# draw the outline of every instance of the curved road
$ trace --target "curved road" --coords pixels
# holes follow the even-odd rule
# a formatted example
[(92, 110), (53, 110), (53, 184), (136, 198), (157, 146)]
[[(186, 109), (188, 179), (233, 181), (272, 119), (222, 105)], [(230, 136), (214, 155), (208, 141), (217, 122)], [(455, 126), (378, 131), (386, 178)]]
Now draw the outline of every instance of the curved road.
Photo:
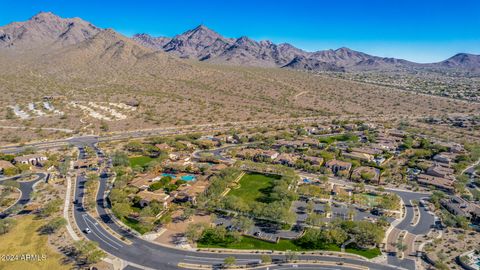
[[(74, 214), (75, 222), (82, 231), (89, 227), (92, 233), (84, 234), (86, 238), (99, 243), (100, 248), (117, 257), (135, 265), (155, 269), (179, 269), (178, 263), (205, 264), (214, 265), (218, 265), (222, 264), (225, 257), (232, 256), (232, 254), (225, 254), (198, 252), (194, 250), (186, 250), (169, 247), (164, 246), (144, 240), (126, 231), (112, 220), (107, 213), (104, 204), (104, 195), (107, 190), (107, 184), (108, 176), (102, 175), (100, 182), (99, 192), (97, 194), (97, 210), (103, 222), (113, 231), (129, 240), (132, 244), (128, 245), (113, 236), (101, 226), (97, 222), (94, 218), (87, 213), (83, 207), (82, 202), (84, 192), (85, 178), (82, 174), (78, 175), (74, 198), (78, 201), (74, 208)], [(365, 266), (371, 269), (399, 269), (395, 267), (374, 263), (366, 260), (314, 255), (299, 255), (299, 259), (321, 260), (335, 264), (339, 262)], [(245, 264), (258, 263), (260, 260), (260, 255), (254, 254), (233, 254), (237, 260), (237, 264)], [(272, 255), (273, 260), (281, 260), (285, 258), (283, 255)], [(80, 147), (80, 159), (85, 158), (84, 150)], [(273, 267), (269, 269), (285, 269)], [(334, 267), (334, 269), (341, 269), (341, 267)], [(313, 269), (322, 269), (320, 266)], [(350, 269), (352, 268), (344, 267), (342, 269)], [(103, 155), (98, 149), (98, 154)]]
[[(419, 215), (418, 222), (413, 223), (414, 217), (415, 216), (414, 209), (412, 202), (415, 201), (419, 202), (422, 199), (427, 198), (431, 195), (423, 193), (404, 190), (386, 188), (385, 190), (397, 194), (403, 201), (405, 205), (405, 215), (402, 221), (393, 227), (399, 231), (406, 231), (413, 236), (424, 235), (428, 233), (432, 228), (434, 224), (434, 215), (425, 208), (423, 207), (418, 207), (419, 211)], [(415, 269), (416, 267), (414, 259), (407, 256), (403, 259), (397, 258), (396, 254), (387, 254), (387, 260), (388, 264), (408, 269)], [(242, 145), (230, 145), (210, 150), (200, 151), (204, 153), (210, 152), (216, 157), (224, 161), (231, 161), (231, 159), (224, 157), (223, 153), (227, 150)], [(342, 179), (331, 178), (330, 181), (339, 184), (350, 186), (353, 184)], [(375, 189), (375, 186), (366, 186), (370, 189)], [(198, 158), (198, 154), (194, 156)]]
[[(34, 173), (37, 177), (36, 179), (29, 181), (17, 181), (20, 185), (21, 196), (17, 202), (13, 205), (9, 207), (9, 209), (15, 206), (23, 206), (27, 204), (30, 200), (30, 196), (31, 192), (33, 192), (35, 184), (41, 181), (46, 179), (46, 174), (44, 173)], [(22, 178), (26, 176), (15, 176), (8, 178), (0, 179), (0, 186), (4, 181), (11, 180), (17, 180)], [(9, 216), (9, 214), (7, 213), (1, 213), (0, 211), (0, 218), (5, 218)]]

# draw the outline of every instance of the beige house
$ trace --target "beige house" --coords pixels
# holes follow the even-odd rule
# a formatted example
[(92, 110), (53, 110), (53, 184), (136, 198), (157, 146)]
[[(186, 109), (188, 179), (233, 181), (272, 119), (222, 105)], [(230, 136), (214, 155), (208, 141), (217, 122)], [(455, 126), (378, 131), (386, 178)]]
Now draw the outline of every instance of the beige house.
[(369, 154), (357, 152), (343, 152), (342, 155), (347, 158), (354, 159), (362, 161), (370, 162), (374, 160), (374, 156)]
[(442, 166), (438, 164), (435, 164), (427, 169), (425, 174), (437, 177), (448, 178), (453, 178), (454, 171), (455, 170), (449, 167)]
[(427, 186), (433, 186), (440, 189), (450, 192), (454, 192), (454, 185), (455, 181), (454, 180), (440, 177), (433, 176), (425, 174), (421, 174), (419, 175), (418, 176), (417, 181), (420, 185)]
[(147, 190), (151, 184), (161, 179), (161, 176), (156, 176), (152, 174), (141, 174), (143, 175), (139, 175), (129, 182), (128, 185), (135, 187), (136, 187), (141, 190)]
[(306, 162), (310, 163), (312, 165), (317, 165), (319, 166), (323, 164), (323, 158), (321, 157), (308, 156), (304, 156), (302, 159)]
[(163, 205), (164, 209), (168, 207), (168, 202), (167, 200), (171, 197), (167, 194), (163, 192), (165, 191), (161, 190), (158, 190), (153, 192), (144, 190), (136, 194), (138, 196), (141, 198), (139, 202), (139, 203), (141, 207), (145, 207), (149, 205), (152, 201), (156, 201)]
[(296, 161), (298, 158), (298, 157), (291, 154), (286, 153), (282, 153), (275, 158), (275, 163), (276, 163), (288, 166), (294, 166)]
[(325, 163), (325, 167), (329, 168), (334, 174), (344, 173), (348, 174), (352, 166), (352, 164), (348, 162), (337, 160), (333, 159), (333, 160), (328, 161)]

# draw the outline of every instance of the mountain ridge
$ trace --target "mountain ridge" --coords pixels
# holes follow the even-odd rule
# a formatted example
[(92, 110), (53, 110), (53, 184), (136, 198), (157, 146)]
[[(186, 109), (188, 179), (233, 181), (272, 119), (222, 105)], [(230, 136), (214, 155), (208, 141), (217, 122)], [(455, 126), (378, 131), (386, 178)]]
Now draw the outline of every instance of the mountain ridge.
[[(135, 35), (133, 39), (141, 43), (154, 39), (170, 40), (166, 43), (161, 42), (154, 44), (150, 43), (152, 48), (174, 54), (181, 57), (216, 63), (252, 66), (288, 68), (304, 70), (325, 71), (337, 71), (341, 72), (350, 71), (376, 71), (413, 70), (420, 69), (442, 71), (462, 71), (480, 74), (480, 55), (461, 53), (439, 62), (423, 64), (397, 58), (376, 56), (353, 50), (347, 47), (309, 52), (296, 47), (288, 43), (282, 43), (276, 44), (268, 40), (256, 41), (246, 36), (242, 36), (238, 38), (227, 38), (210, 29), (203, 24), (171, 38), (165, 37), (153, 37), (147, 34)], [(196, 34), (195, 39), (191, 38), (192, 33)]]
[[(144, 49), (164, 52), (181, 58), (221, 64), (263, 67), (271, 67), (312, 71), (360, 72), (377, 71), (421, 71), (447, 73), (459, 73), (476, 76), (480, 74), (480, 55), (460, 53), (440, 62), (423, 64), (413, 62), (402, 59), (376, 56), (353, 50), (346, 47), (310, 52), (301, 49), (287, 43), (276, 44), (268, 40), (257, 41), (245, 36), (237, 38), (228, 38), (209, 28), (204, 25), (200, 25), (173, 37), (154, 37), (144, 33), (135, 35), (129, 38)], [(30, 53), (34, 55), (65, 48), (91, 39), (104, 30), (80, 18), (62, 18), (50, 12), (40, 12), (24, 22), (13, 22), (4, 26), (0, 27), (0, 52), (14, 54)]]
[(90, 38), (97, 34), (101, 29), (88, 22), (78, 18), (62, 18), (50, 12), (40, 12), (33, 16), (29, 20), (22, 22), (13, 22), (0, 28), (0, 48), (9, 49), (12, 51), (23, 51), (32, 50), (40, 48), (45, 49), (52, 49), (59, 48), (77, 43)]

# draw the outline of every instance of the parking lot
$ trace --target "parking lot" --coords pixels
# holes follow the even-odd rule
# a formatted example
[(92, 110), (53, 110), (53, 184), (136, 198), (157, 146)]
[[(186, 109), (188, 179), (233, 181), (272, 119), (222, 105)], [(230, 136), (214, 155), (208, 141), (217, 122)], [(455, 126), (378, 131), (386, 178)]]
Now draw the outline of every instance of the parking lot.
[[(280, 225), (267, 221), (257, 220), (252, 228), (246, 232), (246, 235), (254, 236), (254, 237), (273, 242), (277, 240), (277, 238), (290, 239), (294, 239), (300, 236), (305, 226), (308, 215), (307, 210), (307, 200), (299, 200), (293, 202), (292, 209), (296, 214), (297, 219), (295, 224), (291, 230), (282, 230)], [(342, 204), (332, 203), (331, 206), (331, 215), (322, 219), (323, 222), (327, 222), (333, 219), (349, 220), (349, 211), (354, 211), (353, 218), (355, 220), (371, 220), (369, 221), (377, 220), (380, 216), (372, 214), (370, 211), (347, 206)], [(219, 215), (214, 222), (218, 226), (224, 226), (229, 230), (237, 230), (232, 224), (232, 217)], [(314, 207), (314, 213), (321, 214), (325, 212), (325, 202), (315, 202)], [(387, 222), (392, 222), (394, 219), (390, 217), (386, 217)]]
[[(331, 204), (331, 216), (322, 219), (323, 222), (331, 221), (333, 219), (340, 219), (345, 220), (349, 219), (349, 212), (353, 210), (353, 219), (358, 221), (359, 220), (375, 220), (380, 217), (371, 213), (370, 211), (357, 208), (353, 206), (350, 207), (346, 205), (335, 202)], [(308, 215), (307, 210), (307, 200), (300, 200), (294, 202), (292, 206), (293, 210), (297, 215), (297, 224), (304, 224), (307, 219)], [(314, 207), (314, 213), (321, 214), (325, 213), (325, 202), (315, 202)], [(390, 217), (386, 217), (388, 222), (392, 222), (394, 219)]]

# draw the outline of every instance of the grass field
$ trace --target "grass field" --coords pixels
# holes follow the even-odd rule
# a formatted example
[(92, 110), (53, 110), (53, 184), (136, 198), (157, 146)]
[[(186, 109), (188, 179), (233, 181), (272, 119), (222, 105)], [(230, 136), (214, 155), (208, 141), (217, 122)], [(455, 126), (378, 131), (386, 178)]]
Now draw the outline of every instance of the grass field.
[(62, 255), (57, 253), (48, 246), (48, 236), (40, 235), (35, 231), (45, 223), (41, 220), (35, 220), (33, 216), (24, 216), (17, 219), (17, 224), (13, 230), (4, 235), (0, 236), (0, 254), (5, 255), (15, 255), (32, 254), (41, 256), (46, 254), (46, 260), (42, 261), (24, 261), (20, 260), (16, 261), (7, 261), (0, 260), (0, 270), (19, 269), (33, 269), (37, 270), (64, 269), (72, 269), (71, 265), (65, 265), (61, 263)]
[(150, 157), (146, 156), (139, 156), (137, 157), (133, 157), (129, 158), (130, 165), (132, 168), (136, 166), (140, 166), (143, 167), (154, 159)]
[(342, 135), (336, 135), (327, 137), (323, 137), (318, 140), (322, 143), (330, 144), (336, 141), (351, 141), (355, 142), (359, 140), (358, 136), (354, 135), (344, 134), (340, 134)]
[[(308, 249), (305, 249), (297, 245), (291, 240), (287, 240), (283, 239), (278, 242), (280, 243), (273, 243), (260, 240), (250, 237), (242, 236), (240, 241), (235, 243), (214, 245), (205, 245), (198, 243), (198, 248), (217, 248), (240, 249), (265, 250), (287, 251), (285, 250), (298, 251), (308, 251)], [(356, 254), (368, 258), (373, 258), (381, 254), (378, 248), (367, 250), (362, 250), (351, 247), (349, 248), (347, 247), (345, 251), (348, 253)], [(333, 251), (340, 251), (340, 247), (334, 245), (330, 245), (324, 250)]]
[(240, 187), (232, 189), (228, 194), (228, 196), (236, 196), (241, 198), (247, 202), (251, 201), (268, 202), (268, 196), (272, 189), (274, 180), (279, 178), (281, 176), (267, 175), (255, 173), (247, 173), (240, 179), (239, 183)]

